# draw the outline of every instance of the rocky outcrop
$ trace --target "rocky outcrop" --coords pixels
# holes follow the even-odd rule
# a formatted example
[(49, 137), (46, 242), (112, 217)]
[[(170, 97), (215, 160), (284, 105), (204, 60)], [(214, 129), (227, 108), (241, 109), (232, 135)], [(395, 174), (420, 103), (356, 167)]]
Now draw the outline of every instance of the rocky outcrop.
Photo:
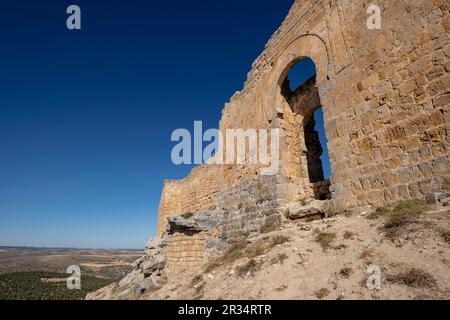
[(206, 211), (190, 212), (182, 214), (176, 214), (168, 217), (168, 223), (166, 229), (167, 233), (172, 233), (178, 231), (191, 231), (198, 232), (211, 230), (213, 228), (218, 224), (221, 216), (221, 212), (215, 210), (213, 211)]
[(288, 205), (287, 215), (289, 219), (294, 219), (292, 220), (301, 219), (307, 219), (311, 217), (318, 217), (322, 218), (325, 217), (326, 205), (326, 201), (313, 201), (306, 205), (295, 202)]
[[(170, 255), (168, 248), (169, 246), (169, 236), (176, 233), (181, 235), (187, 237), (203, 232), (209, 231), (219, 224), (221, 215), (219, 211), (203, 211), (199, 212), (191, 212), (169, 217), (167, 220), (166, 232), (163, 237), (155, 237), (149, 240), (145, 247), (145, 255), (134, 262), (134, 270), (117, 283), (101, 289), (93, 293), (88, 294), (86, 299), (136, 299), (143, 295), (161, 288), (168, 282), (169, 277), (174, 270), (169, 270), (168, 259)], [(211, 249), (212, 243), (215, 243), (213, 238), (209, 238), (204, 244), (202, 248), (202, 252), (206, 251)]]
[(135, 261), (134, 266), (134, 270), (117, 283), (111, 285), (92, 293), (88, 294), (86, 298), (87, 300), (108, 299), (133, 299), (138, 297), (153, 290), (157, 290), (166, 284), (168, 279), (166, 269), (166, 256), (167, 238), (153, 237), (147, 244), (145, 248), (146, 255)]

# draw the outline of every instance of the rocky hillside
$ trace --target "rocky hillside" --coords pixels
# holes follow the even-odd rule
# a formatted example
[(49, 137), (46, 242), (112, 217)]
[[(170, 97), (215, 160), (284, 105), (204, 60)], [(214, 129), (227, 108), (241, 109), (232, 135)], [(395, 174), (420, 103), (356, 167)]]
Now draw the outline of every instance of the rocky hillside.
[[(204, 265), (185, 272), (168, 280), (163, 267), (164, 261), (158, 258), (164, 248), (164, 239), (154, 240), (147, 248), (147, 256), (136, 262), (135, 271), (121, 281), (88, 295), (87, 299), (450, 299), (450, 206), (430, 206), (418, 201), (410, 201), (368, 212), (329, 212), (325, 218), (311, 208), (314, 215), (293, 215), (277, 228), (263, 228), (261, 233), (254, 233), (235, 241), (224, 254), (211, 259)], [(369, 267), (379, 267), (381, 278), (381, 289), (368, 289)]]

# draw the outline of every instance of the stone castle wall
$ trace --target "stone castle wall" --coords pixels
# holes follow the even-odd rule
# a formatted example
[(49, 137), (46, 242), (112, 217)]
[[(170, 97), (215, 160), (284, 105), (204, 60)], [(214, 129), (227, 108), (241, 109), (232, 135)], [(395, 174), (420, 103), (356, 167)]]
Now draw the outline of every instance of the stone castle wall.
[[(319, 185), (311, 183), (308, 170), (304, 125), (316, 107), (322, 106), (332, 173), (330, 181), (331, 205), (338, 209), (374, 206), (405, 199), (430, 197), (450, 191), (450, 0), (376, 1), (382, 11), (382, 26), (379, 31), (366, 28), (368, 1), (340, 0), (297, 0), (282, 25), (271, 38), (263, 52), (254, 63), (242, 91), (236, 93), (225, 106), (219, 129), (236, 128), (281, 128), (281, 161), (279, 174), (272, 176), (261, 176), (259, 166), (201, 165), (182, 181), (166, 181), (161, 198), (158, 227), (158, 233), (163, 235), (168, 215), (219, 208), (224, 212), (221, 225), (222, 238), (229, 238), (243, 231), (250, 231), (265, 223), (277, 220), (278, 208), (300, 198), (313, 199)], [(305, 57), (311, 58), (316, 66), (316, 79), (294, 93), (286, 94), (285, 80), (290, 67)]]

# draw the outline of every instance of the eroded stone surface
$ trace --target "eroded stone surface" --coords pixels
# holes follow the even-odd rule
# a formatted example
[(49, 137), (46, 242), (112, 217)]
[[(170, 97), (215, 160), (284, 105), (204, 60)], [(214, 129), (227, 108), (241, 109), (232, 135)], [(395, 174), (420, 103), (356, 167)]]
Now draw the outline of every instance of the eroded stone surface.
[[(283, 24), (268, 42), (264, 51), (255, 61), (242, 90), (235, 93), (225, 105), (219, 129), (281, 129), (280, 171), (272, 176), (261, 175), (261, 165), (217, 165), (205, 164), (197, 167), (182, 181), (165, 180), (160, 203), (157, 236), (166, 238), (165, 245), (150, 243), (146, 249), (147, 255), (138, 265), (162, 253), (167, 261), (163, 272), (175, 274), (204, 262), (210, 252), (204, 248), (224, 251), (229, 240), (259, 231), (264, 224), (278, 224), (285, 216), (305, 216), (318, 207), (303, 208), (297, 203), (309, 203), (315, 199), (326, 199), (326, 206), (334, 210), (374, 207), (402, 200), (417, 198), (438, 201), (450, 193), (450, 5), (449, 0), (377, 1), (382, 13), (382, 26), (380, 30), (370, 30), (366, 27), (367, 9), (360, 1), (336, 0), (296, 0)], [(324, 181), (314, 166), (308, 165), (308, 158), (317, 160), (319, 152), (313, 133), (309, 130), (311, 115), (318, 107), (322, 107), (332, 174), (330, 181)], [(286, 76), (293, 65), (306, 56), (315, 62), (317, 74), (294, 92), (287, 91)], [(204, 214), (217, 211), (217, 217)]]

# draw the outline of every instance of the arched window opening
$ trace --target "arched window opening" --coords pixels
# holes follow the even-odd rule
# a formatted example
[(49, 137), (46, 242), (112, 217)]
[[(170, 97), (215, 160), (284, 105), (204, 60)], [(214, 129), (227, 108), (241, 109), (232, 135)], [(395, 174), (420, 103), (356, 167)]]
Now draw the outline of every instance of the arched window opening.
[(304, 154), (298, 156), (303, 158), (299, 166), (306, 165), (308, 176), (316, 199), (324, 200), (330, 197), (329, 186), (330, 186), (329, 179), (331, 176), (331, 170), (324, 127), (324, 123), (323, 112), (318, 91), (316, 87), (316, 70), (314, 62), (310, 58), (305, 58), (300, 60), (291, 66), (282, 84), (281, 90), (283, 95), (290, 106), (293, 112), (302, 116), (303, 121), (299, 125), (303, 127), (299, 129), (298, 134), (304, 136), (299, 139), (304, 145), (300, 146), (300, 150), (304, 150)]

